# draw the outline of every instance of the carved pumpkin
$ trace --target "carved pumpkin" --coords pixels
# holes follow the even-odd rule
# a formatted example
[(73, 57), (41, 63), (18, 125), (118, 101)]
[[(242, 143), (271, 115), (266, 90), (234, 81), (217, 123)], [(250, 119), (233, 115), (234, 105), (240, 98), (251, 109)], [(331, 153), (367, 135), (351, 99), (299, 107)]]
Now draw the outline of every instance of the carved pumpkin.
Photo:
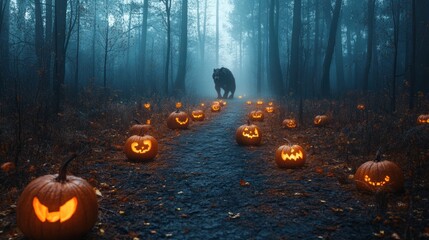
[(317, 115), (316, 117), (315, 115), (314, 121), (314, 125), (317, 126), (322, 126), (326, 125), (329, 121), (329, 120), (328, 116), (324, 115)]
[(288, 144), (280, 146), (276, 151), (275, 156), (275, 160), (278, 166), (282, 168), (294, 168), (301, 167), (305, 164), (306, 156), (306, 155), (302, 147), (298, 145), (292, 145), (288, 140)]
[(429, 124), (429, 114), (427, 115), (420, 115), (417, 119), (418, 124)]
[(287, 118), (289, 119), (284, 119), (282, 123), (282, 126), (286, 128), (292, 129), (297, 127), (297, 123), (295, 119), (293, 118)]
[(150, 110), (151, 104), (149, 103), (144, 103), (144, 108), (148, 110)]
[(89, 232), (96, 222), (98, 215), (98, 204), (96, 196), (92, 186), (84, 179), (71, 175), (67, 176), (67, 165), (77, 156), (75, 155), (61, 166), (60, 174), (51, 175), (47, 175), (37, 178), (28, 184), (21, 194), (18, 201), (17, 208), (17, 225), (27, 238), (32, 239), (79, 239)]
[(381, 161), (380, 153), (378, 153), (375, 161), (368, 161), (362, 164), (357, 170), (354, 176), (355, 184), (356, 182), (357, 189), (365, 191), (375, 192), (380, 190), (384, 191), (395, 192), (403, 189), (404, 178), (402, 170), (394, 163), (390, 161), (386, 160)]
[(358, 104), (356, 108), (361, 111), (365, 110), (365, 105), (363, 104)]
[(236, 140), (239, 145), (259, 145), (261, 141), (262, 136), (259, 127), (253, 124), (249, 124), (251, 123), (249, 122), (246, 124), (242, 125), (237, 129), (236, 134)]
[(182, 103), (181, 102), (177, 102), (175, 105), (177, 109), (180, 109), (182, 107)]
[(261, 100), (257, 100), (256, 104), (259, 105), (263, 105), (264, 102)]
[(140, 136), (134, 135), (133, 135), (126, 140), (124, 147), (124, 152), (127, 158), (132, 161), (142, 161), (154, 159), (158, 152), (158, 144), (157, 140), (153, 137), (149, 135)]
[(253, 102), (249, 100), (247, 101), (246, 102), (247, 105), (251, 105), (252, 103)]
[(142, 124), (136, 120), (137, 124), (132, 125), (129, 131), (130, 135), (143, 135), (147, 133), (152, 130), (152, 126), (150, 125), (150, 121), (149, 118), (146, 122), (146, 124)]
[(251, 111), (249, 114), (249, 119), (253, 121), (263, 121), (264, 119), (264, 113), (260, 110), (254, 110), (256, 111)]
[(191, 119), (194, 121), (203, 121), (205, 117), (204, 111), (200, 110), (195, 110), (191, 112)]
[(225, 107), (227, 104), (227, 102), (223, 100), (220, 100), (219, 102), (222, 107)]
[(181, 111), (180, 112), (178, 108), (176, 111), (171, 113), (167, 119), (167, 124), (168, 128), (173, 129), (187, 129), (189, 124), (189, 118), (186, 112)]
[(265, 111), (268, 113), (273, 113), (274, 111), (274, 107), (272, 106), (267, 106), (266, 108), (265, 106)]
[(214, 101), (211, 106), (211, 112), (219, 112), (221, 110), (221, 106), (220, 102), (216, 101)]

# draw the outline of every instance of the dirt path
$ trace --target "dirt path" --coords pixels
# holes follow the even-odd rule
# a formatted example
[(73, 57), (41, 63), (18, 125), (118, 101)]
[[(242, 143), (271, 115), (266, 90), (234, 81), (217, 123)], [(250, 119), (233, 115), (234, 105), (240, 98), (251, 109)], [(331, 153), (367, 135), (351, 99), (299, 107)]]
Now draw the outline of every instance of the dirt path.
[[(161, 151), (156, 160), (145, 164), (135, 164), (133, 169), (122, 166), (118, 169), (122, 176), (111, 176), (117, 180), (115, 188), (128, 197), (117, 202), (122, 212), (118, 214), (115, 210), (101, 208), (100, 225), (95, 231), (103, 229), (106, 239), (129, 236), (144, 239), (154, 239), (170, 237), (176, 239), (363, 239), (370, 239), (378, 229), (372, 229), (370, 210), (354, 198), (352, 194), (343, 190), (335, 178), (329, 178), (304, 169), (290, 170), (279, 169), (275, 166), (273, 158), (276, 146), (240, 147), (235, 142), (235, 129), (244, 122), (246, 112), (240, 100), (229, 101), (229, 106), (210, 122), (195, 126), (191, 130), (183, 131), (180, 136), (169, 142), (163, 142), (166, 151)], [(115, 222), (114, 229), (109, 227), (109, 222)], [(105, 197), (102, 201), (117, 201)], [(266, 156), (267, 150), (272, 155)]]

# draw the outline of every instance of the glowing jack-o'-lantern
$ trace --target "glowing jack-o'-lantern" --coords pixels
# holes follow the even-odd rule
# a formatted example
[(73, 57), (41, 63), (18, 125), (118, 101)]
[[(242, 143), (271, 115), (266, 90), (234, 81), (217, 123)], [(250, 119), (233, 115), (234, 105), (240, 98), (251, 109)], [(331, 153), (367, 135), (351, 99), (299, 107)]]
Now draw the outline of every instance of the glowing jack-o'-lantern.
[(305, 164), (306, 156), (306, 155), (302, 147), (298, 145), (292, 145), (288, 140), (288, 144), (280, 146), (276, 151), (275, 156), (275, 160), (278, 166), (282, 168), (295, 168), (303, 166)]
[(211, 106), (211, 112), (219, 112), (221, 109), (221, 103), (218, 101), (214, 101)]
[(186, 112), (185, 112), (177, 110), (176, 111), (171, 113), (168, 118), (167, 120), (167, 124), (168, 128), (173, 129), (187, 129), (189, 125), (189, 118)]
[(205, 117), (204, 111), (200, 110), (195, 110), (191, 112), (191, 119), (194, 121), (203, 121)]
[(262, 135), (258, 126), (253, 124), (249, 124), (251, 123), (249, 122), (246, 124), (242, 125), (237, 129), (236, 134), (236, 140), (239, 145), (259, 145), (261, 141), (262, 137)]
[(150, 110), (151, 104), (149, 103), (144, 103), (144, 108)]
[(85, 179), (70, 175), (67, 176), (67, 166), (77, 155), (73, 155), (69, 160), (64, 163), (60, 170), (60, 174), (40, 176), (28, 184), (19, 197), (16, 211), (17, 215), (17, 225), (27, 238), (32, 239), (79, 239), (89, 232), (96, 222), (98, 215), (98, 204), (96, 196), (92, 186)]
[(273, 102), (268, 102), (268, 106), (273, 106)]
[(315, 115), (314, 122), (313, 120), (315, 126), (322, 126), (326, 125), (329, 121), (329, 119), (327, 115), (317, 115), (316, 117)]
[(256, 103), (258, 105), (263, 105), (264, 102), (261, 100), (257, 100)]
[(297, 127), (297, 123), (295, 119), (293, 118), (286, 118), (288, 119), (284, 119), (282, 123), (282, 126), (286, 128), (293, 129)]
[(181, 102), (177, 102), (175, 105), (177, 109), (180, 109), (182, 107), (182, 103)]
[(420, 115), (417, 119), (417, 123), (420, 124), (429, 124), (429, 114), (427, 115)]
[(266, 112), (269, 113), (273, 113), (274, 111), (274, 107), (272, 106), (266, 106), (265, 109)]
[(358, 104), (356, 107), (357, 109), (361, 111), (365, 110), (365, 105), (363, 104)]
[(142, 124), (138, 121), (136, 120), (134, 121), (138, 124), (134, 124), (133, 127), (132, 125), (129, 131), (130, 135), (143, 135), (147, 133), (152, 130), (152, 126), (150, 124), (150, 120), (149, 118), (146, 122), (146, 124)]
[(362, 164), (356, 171), (354, 178), (356, 185), (357, 189), (370, 192), (383, 191), (394, 192), (399, 191), (403, 189), (404, 178), (403, 173), (399, 166), (391, 161), (385, 160), (382, 161), (379, 153), (377, 153), (376, 161), (368, 161)]
[(132, 161), (142, 161), (154, 159), (158, 152), (158, 144), (157, 140), (153, 137), (149, 135), (140, 136), (134, 135), (133, 135), (126, 140), (124, 147), (124, 152), (127, 158)]
[(253, 121), (263, 121), (264, 119), (264, 113), (260, 110), (254, 110), (256, 111), (251, 111), (249, 114), (249, 119)]
[(240, 95), (239, 94), (238, 99), (242, 99), (243, 97), (244, 96)]
[(247, 105), (251, 105), (252, 103), (253, 102), (249, 100), (247, 101), (246, 102)]

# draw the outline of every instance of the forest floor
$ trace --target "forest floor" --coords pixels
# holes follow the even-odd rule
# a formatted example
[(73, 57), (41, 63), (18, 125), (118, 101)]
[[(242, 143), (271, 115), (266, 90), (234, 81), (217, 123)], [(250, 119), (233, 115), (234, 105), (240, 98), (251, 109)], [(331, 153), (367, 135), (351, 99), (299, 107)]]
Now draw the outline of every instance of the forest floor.
[[(99, 210), (99, 220), (85, 239), (158, 239), (162, 238), (181, 239), (417, 239), (429, 239), (429, 186), (427, 174), (422, 174), (408, 163), (398, 151), (387, 156), (398, 160), (405, 173), (406, 187), (403, 192), (386, 195), (387, 203), (370, 194), (357, 191), (353, 179), (354, 172), (360, 164), (373, 158), (361, 153), (366, 145), (357, 139), (361, 133), (353, 123), (349, 128), (336, 125), (317, 127), (307, 124), (291, 130), (283, 129), (279, 123), (283, 116), (280, 110), (271, 115), (266, 115), (265, 122), (255, 123), (260, 126), (263, 137), (261, 146), (251, 147), (239, 146), (235, 139), (235, 129), (247, 121), (247, 115), (251, 109), (243, 100), (234, 99), (219, 113), (207, 113), (206, 122), (193, 122), (188, 130), (160, 130), (153, 133), (160, 145), (159, 153), (155, 160), (141, 163), (127, 161), (121, 147), (127, 136), (113, 127), (96, 126), (92, 131), (100, 133), (90, 136), (88, 132), (83, 138), (90, 144), (91, 153), (76, 159), (69, 173), (85, 178), (98, 190)], [(24, 238), (16, 225), (15, 214), (17, 197), (29, 180), (20, 176), (34, 174), (35, 170), (24, 172), (17, 171), (1, 175), (4, 184), (0, 205), (0, 239), (19, 239)], [(298, 169), (282, 169), (277, 167), (273, 156), (279, 146), (285, 144), (284, 137), (306, 149), (307, 157), (305, 166)], [(420, 149), (426, 162), (419, 162), (419, 169), (428, 169), (429, 149)], [(55, 164), (37, 172), (54, 171), (59, 167)], [(425, 127), (417, 129), (424, 132), (418, 134), (427, 134), (429, 130)]]

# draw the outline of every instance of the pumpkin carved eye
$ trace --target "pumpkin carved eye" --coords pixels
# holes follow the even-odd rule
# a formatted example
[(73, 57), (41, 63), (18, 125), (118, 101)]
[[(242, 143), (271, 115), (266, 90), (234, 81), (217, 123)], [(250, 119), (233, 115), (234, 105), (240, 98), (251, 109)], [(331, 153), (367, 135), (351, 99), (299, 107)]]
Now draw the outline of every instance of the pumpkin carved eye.
[(275, 160), (278, 166), (282, 168), (295, 168), (303, 166), (305, 164), (306, 156), (306, 155), (302, 147), (298, 145), (292, 145), (289, 141), (290, 140), (284, 139), (289, 142), (285, 145), (280, 146), (277, 150), (275, 154)]
[(33, 208), (35, 213), (37, 217), (41, 222), (45, 222), (46, 220), (49, 222), (57, 222), (58, 220), (62, 223), (68, 220), (72, 217), (76, 210), (77, 209), (78, 201), (76, 197), (74, 197), (65, 203), (61, 206), (60, 205), (59, 211), (51, 212), (50, 213), (48, 208), (49, 207), (47, 207), (41, 203), (37, 197), (33, 197)]
[(152, 146), (152, 141), (150, 140), (143, 140), (143, 142), (142, 146), (139, 146), (139, 142), (133, 142), (131, 143), (131, 147), (132, 151), (136, 153), (140, 153), (142, 154), (150, 151)]

